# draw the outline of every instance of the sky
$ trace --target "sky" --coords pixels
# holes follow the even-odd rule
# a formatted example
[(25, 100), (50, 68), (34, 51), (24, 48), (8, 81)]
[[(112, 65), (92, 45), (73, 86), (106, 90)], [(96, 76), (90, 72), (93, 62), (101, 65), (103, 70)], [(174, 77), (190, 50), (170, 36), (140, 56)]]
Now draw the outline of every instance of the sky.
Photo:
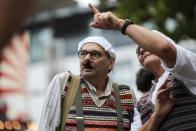
[(80, 6), (83, 7), (87, 7), (88, 5), (88, 3), (90, 3), (94, 5), (98, 5), (99, 4), (99, 0), (75, 0), (73, 1), (77, 1)]

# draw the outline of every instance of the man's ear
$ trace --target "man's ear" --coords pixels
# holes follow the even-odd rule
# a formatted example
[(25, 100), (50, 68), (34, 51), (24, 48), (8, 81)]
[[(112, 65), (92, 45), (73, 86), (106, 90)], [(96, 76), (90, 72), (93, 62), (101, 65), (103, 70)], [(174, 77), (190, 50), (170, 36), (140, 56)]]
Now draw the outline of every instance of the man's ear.
[(114, 58), (110, 58), (110, 62), (109, 65), (110, 63), (109, 67), (111, 71), (112, 70), (115, 62), (115, 59)]

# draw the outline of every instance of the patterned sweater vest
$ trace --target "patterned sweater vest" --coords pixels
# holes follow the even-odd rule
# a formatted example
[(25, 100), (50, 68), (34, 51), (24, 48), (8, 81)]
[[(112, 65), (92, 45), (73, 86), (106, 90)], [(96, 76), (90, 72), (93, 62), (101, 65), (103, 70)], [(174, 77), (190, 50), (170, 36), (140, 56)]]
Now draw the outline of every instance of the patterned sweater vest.
[[(174, 96), (175, 100), (175, 103), (173, 108), (166, 118), (164, 119), (159, 128), (158, 131), (196, 131), (196, 96), (193, 95), (182, 82), (176, 79), (173, 80), (173, 85), (172, 92)], [(140, 112), (142, 121), (144, 122), (146, 121), (145, 119), (150, 117), (151, 113), (152, 115), (153, 108), (153, 104), (150, 102), (149, 102), (148, 98), (145, 98), (145, 100), (143, 100), (144, 106), (148, 105), (152, 107), (150, 108), (145, 109), (140, 103), (139, 112)], [(148, 112), (148, 114), (146, 113), (147, 114), (143, 113), (144, 112)]]
[(154, 106), (153, 106), (152, 102), (149, 101), (149, 97), (150, 93), (149, 91), (148, 93), (141, 97), (138, 101), (136, 107), (139, 112), (141, 117), (142, 123), (143, 124), (148, 120), (153, 112), (153, 110)]
[[(114, 92), (113, 88), (110, 96), (109, 96), (101, 107), (98, 107), (93, 101), (89, 93), (88, 87), (86, 87), (86, 83), (82, 80), (81, 79), (80, 88), (82, 96), (82, 100), (84, 120), (84, 125), (85, 131), (116, 131), (117, 129), (117, 114), (115, 104), (115, 98)], [(134, 109), (135, 99), (132, 89), (131, 91), (129, 86), (121, 85), (119, 86), (121, 102), (123, 118), (123, 122), (124, 130), (129, 131), (131, 127), (130, 127), (132, 120), (133, 122)], [(76, 110), (75, 101), (69, 112), (68, 117), (65, 124), (65, 131), (70, 130), (74, 131), (77, 130), (76, 125)], [(66, 85), (65, 89), (65, 93), (67, 92), (68, 88)]]

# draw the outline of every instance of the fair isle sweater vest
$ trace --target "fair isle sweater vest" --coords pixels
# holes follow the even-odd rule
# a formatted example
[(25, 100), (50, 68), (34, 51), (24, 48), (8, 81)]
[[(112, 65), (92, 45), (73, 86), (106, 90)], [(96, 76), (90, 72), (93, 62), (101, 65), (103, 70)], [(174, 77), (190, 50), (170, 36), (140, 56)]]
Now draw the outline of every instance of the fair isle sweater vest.
[[(117, 113), (116, 111), (114, 90), (112, 89), (111, 95), (109, 96), (101, 107), (98, 107), (93, 101), (89, 93), (89, 90), (85, 81), (81, 80), (80, 87), (82, 98), (82, 106), (84, 118), (84, 125), (85, 131), (116, 131), (117, 129)], [(123, 123), (124, 129), (125, 131), (129, 131), (131, 127), (130, 127), (132, 120), (133, 122), (134, 108), (135, 100), (134, 95), (132, 89), (131, 91), (129, 86), (121, 85), (119, 86), (121, 102), (123, 118)], [(76, 110), (75, 101), (69, 112), (68, 117), (65, 124), (65, 130), (67, 131), (68, 130), (75, 131), (77, 130), (76, 125)], [(68, 88), (66, 85), (65, 89), (65, 93), (67, 92)]]
[[(173, 87), (172, 92), (174, 96), (175, 100), (175, 103), (173, 108), (166, 118), (163, 121), (159, 127), (158, 131), (196, 131), (196, 96), (193, 95), (182, 82), (176, 79), (174, 79), (173, 82)], [(146, 99), (146, 104), (143, 99), (143, 106), (152, 106), (149, 108), (145, 109), (144, 107), (140, 107), (138, 108), (141, 115), (142, 122), (145, 123), (147, 117), (148, 119), (152, 113), (153, 108), (153, 104), (147, 100), (149, 99), (147, 97)], [(141, 103), (140, 106), (142, 106)], [(144, 112), (145, 112), (147, 113), (143, 113)]]

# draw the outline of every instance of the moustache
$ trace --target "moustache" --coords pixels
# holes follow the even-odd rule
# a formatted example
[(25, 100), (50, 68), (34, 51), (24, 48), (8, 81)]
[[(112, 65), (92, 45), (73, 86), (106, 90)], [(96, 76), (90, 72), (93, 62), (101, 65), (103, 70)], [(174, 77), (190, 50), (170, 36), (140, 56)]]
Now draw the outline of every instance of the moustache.
[(94, 69), (94, 68), (92, 64), (93, 63), (88, 62), (84, 62), (83, 64), (84, 68), (90, 69)]

